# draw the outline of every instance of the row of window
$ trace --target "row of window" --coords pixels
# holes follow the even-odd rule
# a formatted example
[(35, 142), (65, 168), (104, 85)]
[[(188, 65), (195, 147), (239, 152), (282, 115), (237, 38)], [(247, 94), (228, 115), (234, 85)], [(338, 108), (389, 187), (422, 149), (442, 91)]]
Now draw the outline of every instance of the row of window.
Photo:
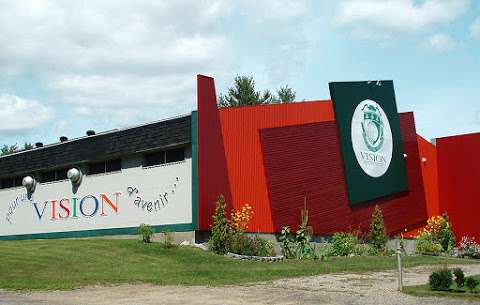
[[(146, 167), (182, 161), (185, 160), (185, 148), (177, 148), (168, 150), (155, 152), (144, 155), (143, 166)], [(108, 160), (97, 162), (87, 164), (88, 173), (90, 175), (121, 171), (122, 165), (121, 159), (115, 159), (111, 160)], [(67, 178), (67, 173), (72, 166), (65, 168), (57, 169), (40, 173), (40, 182), (44, 183), (68, 179)], [(22, 181), (24, 176), (18, 176), (16, 177), (12, 177), (0, 179), (0, 189), (22, 186)]]

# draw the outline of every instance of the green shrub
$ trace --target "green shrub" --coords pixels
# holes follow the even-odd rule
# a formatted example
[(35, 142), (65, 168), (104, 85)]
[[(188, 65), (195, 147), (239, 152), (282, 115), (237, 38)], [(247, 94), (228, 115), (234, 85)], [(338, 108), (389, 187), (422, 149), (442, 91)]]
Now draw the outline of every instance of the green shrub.
[(442, 245), (443, 251), (447, 252), (451, 252), (454, 248), (455, 244), (455, 236), (454, 234), (447, 214), (443, 214), (445, 215), (442, 215), (443, 221), (440, 221), (440, 230), (438, 236), (438, 240), (441, 245)]
[(293, 258), (294, 256), (294, 243), (290, 235), (290, 227), (286, 226), (282, 228), (281, 233), (279, 237), (280, 246), (281, 246), (282, 255), (286, 258)]
[(416, 242), (415, 249), (418, 254), (430, 254), (437, 255), (442, 252), (443, 248), (441, 244), (439, 242), (435, 241), (432, 235), (429, 231), (424, 230), (419, 233), (416, 238)]
[(151, 238), (153, 234), (153, 230), (151, 226), (147, 224), (141, 224), (139, 227), (138, 232), (142, 237), (142, 241), (145, 243), (149, 243), (151, 242)]
[(220, 195), (217, 199), (215, 203), (215, 211), (213, 217), (213, 222), (211, 232), (211, 236), (208, 243), (209, 249), (214, 252), (218, 254), (224, 254), (228, 252), (230, 244), (232, 240), (230, 229), (229, 222), (226, 211), (227, 207), (224, 196)]
[(301, 223), (298, 228), (293, 237), (290, 233), (290, 228), (287, 226), (282, 228), (281, 233), (279, 239), (282, 251), (282, 255), (287, 258), (304, 259), (316, 259), (320, 258), (320, 256), (310, 242), (311, 238), (308, 228), (308, 211), (305, 206), (301, 211)]
[(238, 254), (252, 256), (260, 256), (265, 257), (270, 256), (274, 256), (274, 246), (272, 242), (263, 238), (257, 236), (251, 237), (244, 235), (238, 235), (233, 238), (231, 243), (229, 251), (233, 253)]
[(472, 277), (467, 277), (465, 283), (468, 289), (472, 292), (474, 291), (478, 284), (478, 281)]
[(349, 233), (342, 232), (338, 232), (333, 235), (331, 240), (332, 248), (332, 255), (339, 256), (347, 256), (351, 254), (354, 254), (355, 248), (358, 244), (358, 240), (357, 236), (354, 235)]
[(458, 268), (454, 269), (453, 273), (455, 276), (455, 281), (458, 287), (460, 288), (464, 286), (465, 282), (465, 277), (464, 273), (461, 268)]
[(452, 285), (453, 279), (451, 270), (447, 269), (448, 268), (444, 268), (433, 272), (432, 273), (429, 278), (429, 284), (431, 289), (433, 290), (437, 290), (448, 291)]
[(383, 254), (388, 240), (384, 223), (382, 212), (379, 206), (376, 204), (374, 212), (372, 216), (372, 220), (370, 228), (370, 233), (369, 235), (372, 246), (376, 249), (378, 254)]

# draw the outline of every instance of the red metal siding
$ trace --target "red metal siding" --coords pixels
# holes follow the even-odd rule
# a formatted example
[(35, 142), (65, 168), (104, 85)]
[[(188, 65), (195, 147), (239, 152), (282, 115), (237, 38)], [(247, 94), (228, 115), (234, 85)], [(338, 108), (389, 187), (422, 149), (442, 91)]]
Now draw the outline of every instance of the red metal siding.
[(458, 242), (462, 236), (466, 235), (475, 237), (478, 242), (480, 239), (480, 232), (478, 218), (480, 214), (480, 206), (479, 202), (480, 194), (480, 156), (478, 152), (480, 151), (480, 133), (472, 134), (442, 138), (437, 139), (436, 145), (437, 149), (439, 197), (439, 205), (440, 213), (447, 212), (450, 218)]
[(439, 215), (438, 183), (437, 159), (437, 155), (436, 148), (433, 144), (429, 142), (420, 136), (417, 136), (420, 158), (421, 161), (424, 157), (426, 161), (421, 163), (422, 174), (423, 180), (426, 200), (428, 212), (428, 217), (435, 216)]
[(238, 107), (220, 110), (220, 116), (225, 153), (227, 161), (228, 175), (231, 189), (233, 206), (237, 208), (246, 203), (252, 205), (255, 214), (248, 229), (253, 232), (273, 232), (273, 225), (267, 186), (265, 175), (263, 155), (260, 140), (259, 129), (266, 128), (332, 120), (334, 116), (331, 101), (327, 101), (303, 102), (283, 104)]
[(198, 112), (198, 206), (199, 230), (209, 230), (214, 210), (214, 202), (219, 194), (223, 194), (226, 198), (227, 202), (231, 202), (231, 197), (223, 144), (221, 133), (219, 114), (217, 108), (217, 102), (213, 78), (200, 75), (197, 76)]
[(261, 130), (261, 134), (270, 199), (275, 231), (279, 231), (282, 226), (288, 225), (294, 227), (298, 226), (300, 219), (300, 210), (303, 206), (304, 196), (307, 195), (307, 205), (310, 215), (310, 223), (313, 227), (315, 234), (331, 234), (337, 231), (342, 231), (359, 228), (363, 230), (368, 229), (374, 204), (379, 204), (382, 208), (388, 233), (400, 232), (408, 227), (417, 226), (426, 220), (427, 215), (414, 121), (412, 113), (405, 113), (400, 115), (401, 130), (405, 151), (409, 156), (407, 160), (407, 171), (409, 187), (409, 191), (397, 194), (377, 200), (354, 209), (349, 206), (342, 163), (341, 153), (336, 125), (334, 121)]

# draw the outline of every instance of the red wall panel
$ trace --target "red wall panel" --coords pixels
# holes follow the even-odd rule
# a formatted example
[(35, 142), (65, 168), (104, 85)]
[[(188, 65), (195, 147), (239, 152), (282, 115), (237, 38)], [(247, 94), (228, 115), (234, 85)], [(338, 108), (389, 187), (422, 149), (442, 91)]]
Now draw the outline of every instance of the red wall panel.
[(478, 218), (480, 214), (480, 206), (479, 202), (480, 194), (480, 156), (478, 152), (480, 151), (480, 133), (441, 138), (437, 139), (436, 145), (437, 149), (438, 175), (439, 197), (439, 213), (447, 212), (449, 216), (458, 242), (462, 236), (466, 235), (475, 237), (477, 241), (480, 241), (480, 230)]
[(225, 109), (220, 109), (220, 117), (228, 171), (228, 175), (234, 208), (238, 208), (247, 203), (251, 205), (255, 213), (248, 229), (253, 232), (273, 232), (273, 224), (267, 185), (265, 176), (263, 155), (260, 140), (260, 129), (266, 128), (332, 120), (334, 116), (331, 101), (302, 102), (282, 104), (236, 107)]
[(382, 208), (387, 230), (391, 233), (402, 231), (407, 228), (415, 227), (425, 222), (427, 214), (415, 127), (412, 113), (400, 114), (401, 129), (405, 152), (410, 156), (406, 159), (409, 191), (382, 198), (355, 208), (349, 207), (337, 128), (334, 121), (267, 129), (261, 130), (261, 135), (266, 173), (270, 198), (274, 230), (279, 231), (282, 226), (288, 225), (292, 227), (298, 226), (300, 221), (300, 212), (306, 195), (307, 205), (310, 215), (310, 223), (313, 227), (315, 234), (327, 235), (335, 232), (359, 228), (365, 231), (368, 230), (374, 205), (379, 204)]
[(217, 108), (217, 102), (213, 78), (201, 75), (197, 75), (198, 120), (198, 218), (200, 230), (209, 230), (215, 205), (214, 202), (219, 194), (223, 194), (226, 198), (227, 202), (231, 203), (231, 196), (226, 164), (223, 140), (221, 133), (220, 120)]
[(436, 147), (433, 144), (429, 142), (422, 137), (417, 135), (417, 138), (419, 150), (419, 157), (421, 161), (423, 157), (427, 160), (421, 163), (422, 174), (424, 186), (426, 201), (428, 213), (428, 217), (440, 215), (439, 210), (438, 185), (437, 157)]

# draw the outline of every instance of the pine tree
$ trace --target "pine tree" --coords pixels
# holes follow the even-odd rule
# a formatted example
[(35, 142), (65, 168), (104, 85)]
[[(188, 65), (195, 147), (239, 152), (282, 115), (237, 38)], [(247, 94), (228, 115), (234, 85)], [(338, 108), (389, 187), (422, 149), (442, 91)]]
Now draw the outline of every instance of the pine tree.
[(370, 230), (370, 237), (373, 248), (377, 250), (380, 254), (384, 251), (388, 240), (384, 223), (382, 212), (379, 206), (376, 204), (374, 212), (372, 216), (372, 220)]
[(227, 94), (221, 94), (219, 98), (218, 104), (221, 108), (263, 104), (282, 103), (286, 103), (291, 102), (295, 99), (296, 93), (294, 90), (287, 85), (277, 90), (277, 96), (269, 90), (266, 90), (262, 92), (256, 90), (255, 83), (253, 76), (236, 76), (234, 82), (234, 86), (229, 88)]
[(294, 101), (296, 96), (296, 92), (291, 88), (287, 85), (284, 87), (279, 87), (281, 88), (277, 90), (278, 100), (281, 103), (289, 103)]

